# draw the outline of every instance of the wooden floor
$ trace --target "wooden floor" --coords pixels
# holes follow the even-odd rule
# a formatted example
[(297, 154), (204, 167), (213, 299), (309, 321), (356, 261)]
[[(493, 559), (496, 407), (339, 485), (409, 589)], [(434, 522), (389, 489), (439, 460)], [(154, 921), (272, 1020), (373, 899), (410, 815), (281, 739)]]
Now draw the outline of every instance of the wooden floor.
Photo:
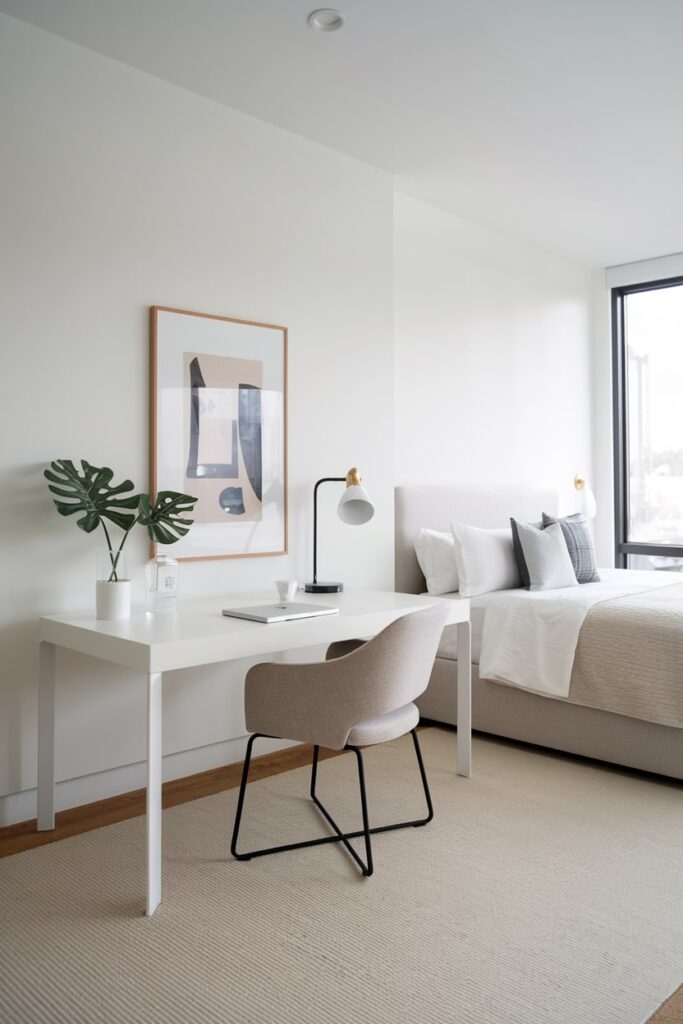
[(646, 1024), (683, 1024), (683, 984), (655, 1013)]
[[(60, 840), (64, 838), (145, 814), (145, 789), (139, 789), (131, 792), (57, 813), (55, 830), (36, 832), (36, 818), (0, 829), (0, 858)], [(242, 770), (242, 761), (165, 783), (163, 787), (163, 808), (170, 807), (239, 786)], [(313, 748), (309, 745), (298, 745), (280, 751), (252, 758), (250, 779), (255, 781), (311, 763)], [(320, 749), (320, 760), (335, 756), (344, 752)]]

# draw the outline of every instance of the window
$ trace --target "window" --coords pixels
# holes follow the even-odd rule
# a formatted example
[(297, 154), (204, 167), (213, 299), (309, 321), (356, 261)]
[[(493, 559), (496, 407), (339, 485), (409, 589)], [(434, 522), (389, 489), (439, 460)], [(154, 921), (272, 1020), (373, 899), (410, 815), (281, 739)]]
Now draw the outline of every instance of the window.
[(612, 289), (613, 334), (616, 548), (616, 564), (621, 567), (683, 571), (683, 277), (669, 280)]

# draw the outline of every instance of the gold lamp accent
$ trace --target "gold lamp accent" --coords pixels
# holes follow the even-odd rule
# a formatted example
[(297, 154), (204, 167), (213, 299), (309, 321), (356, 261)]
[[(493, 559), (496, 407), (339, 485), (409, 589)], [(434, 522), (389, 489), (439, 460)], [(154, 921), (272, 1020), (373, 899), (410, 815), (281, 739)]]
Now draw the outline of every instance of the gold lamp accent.
[(580, 494), (583, 511), (587, 519), (595, 519), (597, 512), (597, 506), (594, 494), (586, 479), (580, 474), (576, 474), (574, 478), (574, 487)]
[(346, 486), (361, 486), (362, 480), (359, 471), (357, 467), (353, 467), (346, 473)]

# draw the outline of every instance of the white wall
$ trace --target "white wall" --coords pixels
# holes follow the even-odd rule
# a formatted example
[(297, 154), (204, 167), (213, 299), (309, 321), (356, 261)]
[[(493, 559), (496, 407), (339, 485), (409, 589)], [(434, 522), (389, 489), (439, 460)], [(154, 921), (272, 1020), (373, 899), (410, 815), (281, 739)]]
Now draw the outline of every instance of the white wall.
[[(319, 569), (352, 585), (391, 586), (393, 565), (392, 202), (392, 180), (383, 173), (0, 15), (0, 136), (3, 150), (0, 198), (0, 313), (2, 358), (0, 414), (2, 418), (0, 560), (1, 569), (0, 796), (0, 824), (33, 816), (36, 750), (36, 615), (92, 606), (96, 541), (56, 515), (41, 472), (48, 460), (68, 456), (111, 466), (143, 489), (148, 481), (148, 306), (160, 304), (284, 324), (289, 327), (289, 485), (291, 554), (280, 558), (182, 564), (181, 586), (186, 597), (270, 586), (275, 577), (310, 575), (312, 484), (320, 475), (340, 475), (357, 462), (376, 504), (376, 518), (362, 530), (345, 527), (332, 516), (336, 493), (325, 496)], [(75, 781), (58, 789), (58, 806), (88, 800), (142, 784), (144, 689), (136, 676), (81, 657), (59, 658), (57, 776)], [(185, 774), (241, 756), (241, 672), (218, 668), (167, 679), (164, 701), (165, 729), (166, 775)], [(129, 551), (138, 601), (147, 546), (141, 531)]]
[(578, 471), (591, 478), (591, 279), (587, 269), (398, 193), (395, 198), (395, 397), (397, 482), (533, 483), (550, 485), (560, 490), (566, 510), (575, 510), (574, 476)]
[[(96, 542), (57, 516), (41, 473), (50, 458), (71, 457), (108, 465), (145, 487), (148, 473), (148, 306), (159, 304), (285, 324), (290, 328), (289, 376), (290, 555), (277, 558), (183, 564), (181, 586), (186, 597), (268, 587), (276, 577), (310, 575), (311, 491), (314, 480), (359, 463), (376, 505), (376, 518), (361, 530), (345, 527), (334, 518), (335, 490), (322, 491), (320, 574), (342, 575), (347, 585), (388, 587), (393, 583), (393, 482), (527, 480), (564, 489), (571, 507), (573, 473), (590, 474), (590, 281), (586, 270), (402, 195), (394, 197), (390, 176), (0, 15), (0, 136), (3, 141), (0, 235), (1, 394), (0, 617), (0, 825), (34, 815), (37, 614), (92, 607)], [(58, 807), (84, 802), (142, 785), (144, 690), (141, 677), (65, 652), (58, 659)], [(168, 675), (164, 694), (166, 777), (183, 775), (242, 757), (242, 682), (245, 665)], [(129, 544), (137, 601), (141, 601), (146, 544), (142, 532)]]

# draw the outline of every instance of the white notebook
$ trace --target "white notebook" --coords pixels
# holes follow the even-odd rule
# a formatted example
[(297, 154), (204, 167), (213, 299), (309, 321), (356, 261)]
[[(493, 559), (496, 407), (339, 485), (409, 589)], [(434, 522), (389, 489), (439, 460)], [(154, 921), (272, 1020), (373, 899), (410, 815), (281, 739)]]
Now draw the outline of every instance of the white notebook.
[(251, 620), (263, 623), (270, 623), (295, 619), (315, 617), (323, 615), (338, 614), (339, 609), (334, 607), (293, 602), (283, 606), (275, 604), (241, 608), (223, 609), (222, 614), (225, 616)]

